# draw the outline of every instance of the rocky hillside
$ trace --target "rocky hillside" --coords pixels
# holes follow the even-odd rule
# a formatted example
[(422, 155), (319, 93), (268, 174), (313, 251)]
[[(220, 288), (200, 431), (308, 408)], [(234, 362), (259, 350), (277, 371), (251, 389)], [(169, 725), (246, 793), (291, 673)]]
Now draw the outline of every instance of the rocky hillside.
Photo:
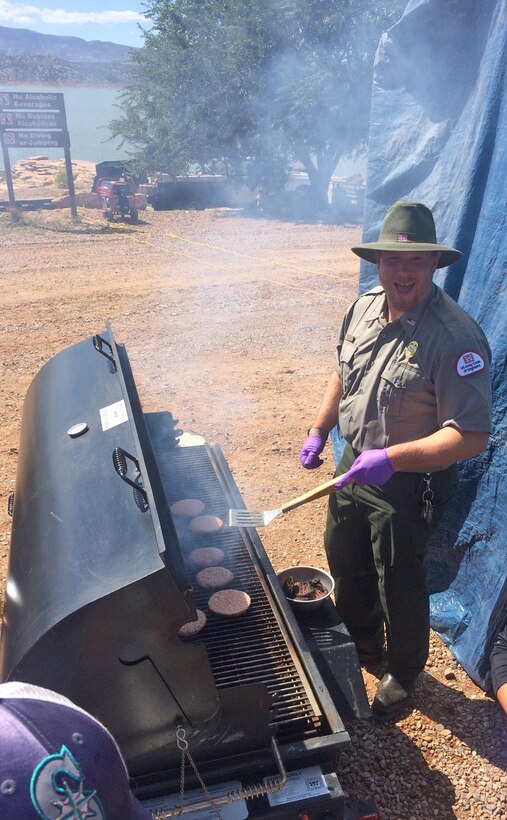
[(131, 69), (131, 55), (135, 49), (122, 45), (99, 41), (87, 41), (81, 38), (39, 34), (29, 30), (4, 27), (0, 26), (0, 83), (40, 83), (63, 84), (67, 85), (89, 83), (123, 85), (128, 79)]
[[(19, 160), (12, 168), (12, 178), (16, 199), (20, 200), (27, 199), (55, 198), (67, 193), (65, 163), (64, 159), (50, 159), (46, 156), (39, 155)], [(86, 161), (73, 161), (72, 166), (74, 187), (76, 192), (90, 192), (96, 173), (95, 163)], [(7, 186), (4, 179), (0, 179), (0, 200), (5, 200), (8, 196)]]

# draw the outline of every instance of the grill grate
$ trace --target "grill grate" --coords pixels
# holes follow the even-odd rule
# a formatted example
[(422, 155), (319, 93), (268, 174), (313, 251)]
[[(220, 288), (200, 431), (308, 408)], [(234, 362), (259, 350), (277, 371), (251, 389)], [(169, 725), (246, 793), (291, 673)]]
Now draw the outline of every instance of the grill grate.
[[(257, 573), (246, 545), (238, 529), (224, 528), (216, 533), (203, 535), (192, 532), (186, 522), (174, 519), (183, 557), (187, 564), (190, 577), (194, 582), (194, 572), (188, 560), (189, 553), (196, 548), (214, 546), (223, 550), (225, 554), (223, 564), (233, 572), (235, 578), (230, 586), (247, 592), (251, 598), (252, 604), (248, 612), (239, 618), (222, 618), (208, 611), (207, 603), (211, 592), (193, 584), (193, 596), (196, 607), (204, 611), (208, 619), (205, 630), (191, 640), (202, 641), (206, 646), (217, 690), (253, 683), (264, 683), (273, 698), (272, 724), (278, 728), (277, 736), (283, 742), (321, 735), (322, 717), (313, 704), (288, 646), (288, 637), (281, 629), (266, 591)], [(225, 521), (230, 505), (205, 445), (179, 448), (164, 452), (156, 452), (161, 477), (169, 504), (186, 497), (200, 499), (205, 505), (204, 514), (213, 514)]]

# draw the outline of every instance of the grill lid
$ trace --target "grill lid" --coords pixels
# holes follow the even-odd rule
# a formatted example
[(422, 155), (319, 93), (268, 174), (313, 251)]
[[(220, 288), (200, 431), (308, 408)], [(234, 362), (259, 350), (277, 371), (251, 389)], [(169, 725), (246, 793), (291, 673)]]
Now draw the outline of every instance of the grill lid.
[(167, 568), (165, 583), (172, 598), (175, 618), (180, 624), (193, 618), (194, 608), (188, 579), (175, 530), (159, 476), (128, 360), (124, 348), (116, 345), (109, 328), (105, 332), (61, 351), (43, 366), (30, 385), (24, 402), (14, 500), (9, 570), (0, 655), (0, 677), (5, 680), (40, 637), (72, 613), (128, 585)]

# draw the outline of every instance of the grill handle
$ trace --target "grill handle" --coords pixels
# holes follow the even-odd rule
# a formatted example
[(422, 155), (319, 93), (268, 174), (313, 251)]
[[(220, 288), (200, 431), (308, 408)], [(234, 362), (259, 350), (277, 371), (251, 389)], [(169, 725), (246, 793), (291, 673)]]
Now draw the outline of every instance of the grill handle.
[(119, 476), (134, 489), (134, 496), (137, 504), (145, 512), (148, 508), (147, 494), (144, 488), (134, 480), (128, 476), (128, 471), (127, 458), (133, 463), (136, 469), (138, 479), (141, 479), (139, 464), (136, 458), (118, 446), (114, 450), (112, 456), (115, 469)]
[[(93, 337), (93, 345), (96, 351), (104, 356), (108, 359), (112, 366), (112, 373), (116, 373), (117, 369), (115, 360), (113, 356), (113, 349), (110, 343), (99, 334), (95, 334)], [(108, 347), (110, 352), (106, 352), (103, 347), (105, 345)]]

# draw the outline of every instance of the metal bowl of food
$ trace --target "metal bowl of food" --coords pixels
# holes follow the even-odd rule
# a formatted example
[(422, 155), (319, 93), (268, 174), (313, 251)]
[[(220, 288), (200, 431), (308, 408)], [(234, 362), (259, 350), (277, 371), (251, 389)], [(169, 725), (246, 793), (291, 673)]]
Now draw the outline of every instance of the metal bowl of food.
[(293, 566), (278, 572), (277, 577), (287, 599), (294, 608), (301, 611), (310, 611), (317, 608), (332, 595), (335, 585), (334, 580), (330, 574), (322, 569), (310, 566)]

